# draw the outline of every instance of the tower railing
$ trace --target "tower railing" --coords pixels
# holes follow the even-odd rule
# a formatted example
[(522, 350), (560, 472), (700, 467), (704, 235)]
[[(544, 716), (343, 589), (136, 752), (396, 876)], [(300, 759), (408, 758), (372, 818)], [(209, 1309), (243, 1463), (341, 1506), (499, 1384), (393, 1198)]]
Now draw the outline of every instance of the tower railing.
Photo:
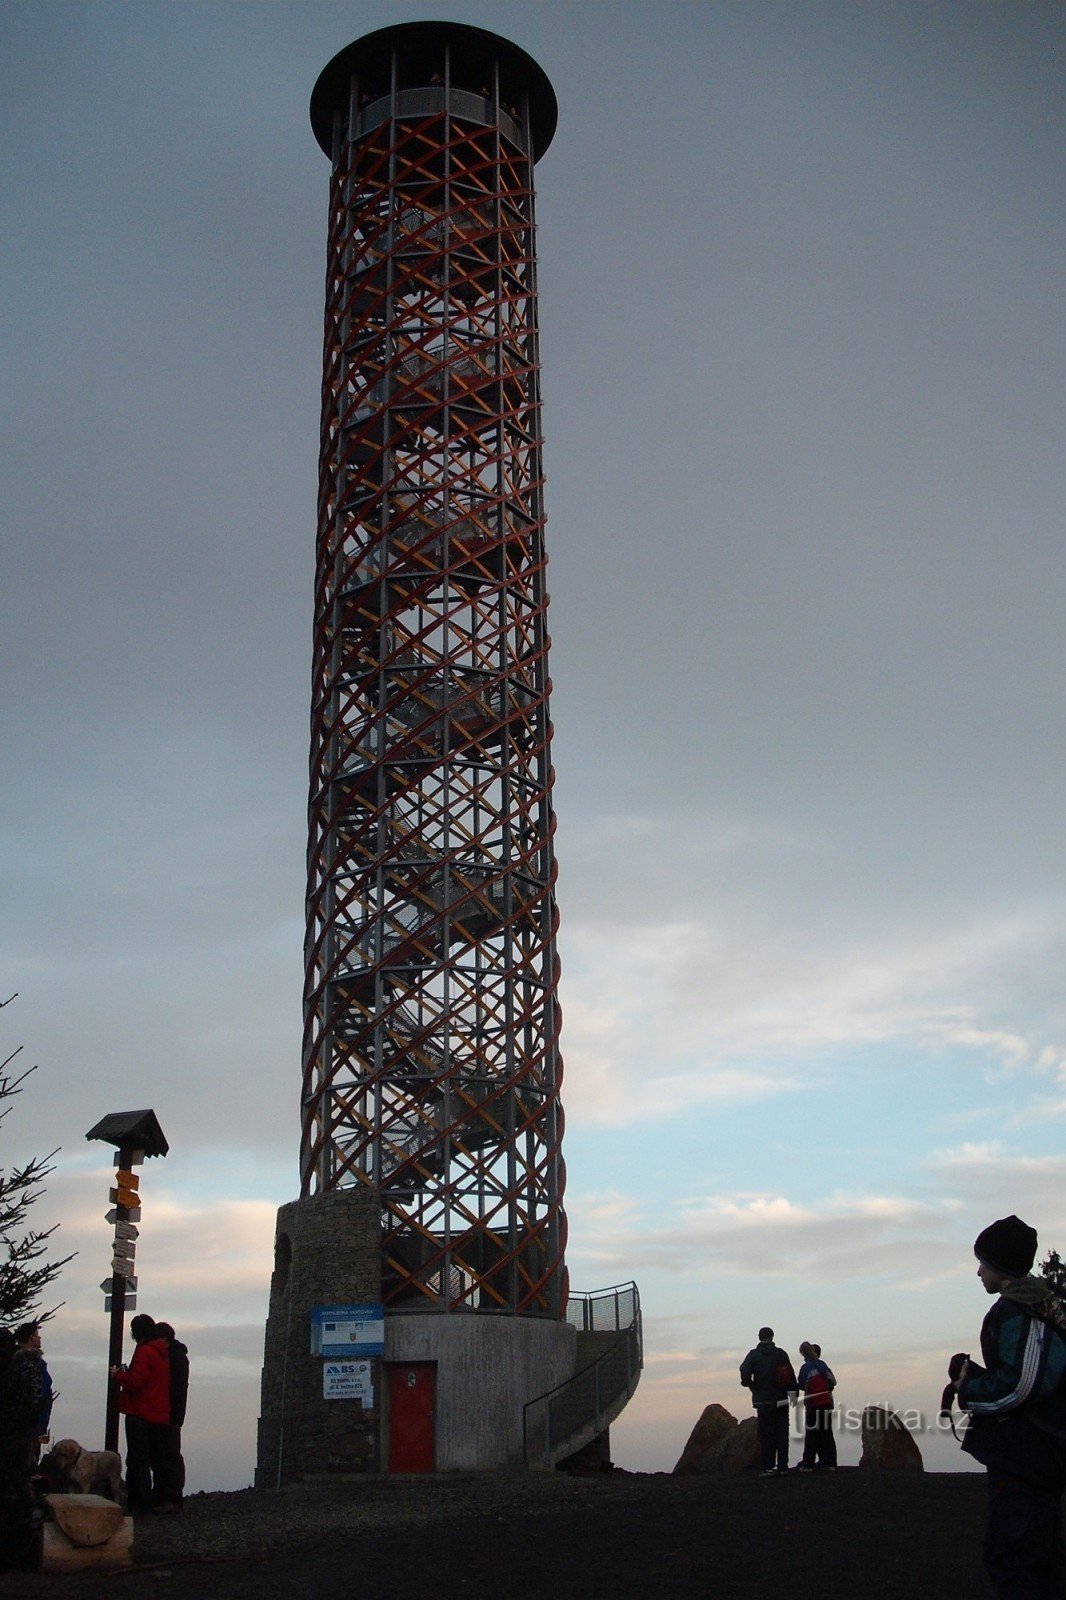
[(566, 1322), (583, 1332), (623, 1331), (639, 1322), (640, 1311), (639, 1292), (635, 1282), (630, 1282), (587, 1293), (570, 1292), (566, 1313)]
[[(524, 1459), (527, 1469), (547, 1470), (593, 1441), (618, 1416), (637, 1387), (643, 1364), (642, 1322), (638, 1287), (634, 1281), (591, 1293), (570, 1295), (565, 1319), (585, 1337), (586, 1350), (602, 1346), (601, 1353), (578, 1370), (572, 1378), (526, 1404), (523, 1416)], [(580, 1341), (577, 1356), (580, 1364), (582, 1353)]]

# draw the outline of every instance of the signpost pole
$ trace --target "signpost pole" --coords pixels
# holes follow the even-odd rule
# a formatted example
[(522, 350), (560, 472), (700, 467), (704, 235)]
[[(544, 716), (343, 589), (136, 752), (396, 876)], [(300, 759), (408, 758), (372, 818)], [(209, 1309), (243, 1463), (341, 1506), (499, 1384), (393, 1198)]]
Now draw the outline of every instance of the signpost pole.
[(135, 1308), (137, 1280), (134, 1275), (134, 1259), (140, 1213), (139, 1179), (132, 1169), (151, 1156), (165, 1157), (170, 1147), (151, 1108), (132, 1111), (108, 1113), (86, 1133), (86, 1140), (104, 1142), (116, 1151), (116, 1180), (109, 1197), (113, 1209), (106, 1214), (106, 1220), (115, 1225), (110, 1276), (100, 1284), (105, 1296), (105, 1312), (110, 1315), (105, 1420), (105, 1449), (118, 1450), (119, 1389), (111, 1376), (111, 1369), (121, 1365), (125, 1311)]
[(123, 1339), (125, 1304), (125, 1282), (117, 1273), (112, 1278), (107, 1393), (105, 1424), (105, 1450), (117, 1451), (119, 1436), (118, 1385), (110, 1375), (112, 1367), (121, 1365)]
[[(121, 1364), (122, 1358), (126, 1289), (126, 1278), (113, 1270), (110, 1289), (111, 1299), (106, 1412), (105, 1419), (105, 1450), (118, 1451), (119, 1436), (118, 1385), (110, 1375), (112, 1368)], [(117, 1167), (129, 1171), (136, 1152), (131, 1148), (120, 1148), (116, 1155)], [(118, 1204), (116, 1221), (129, 1221), (129, 1208)]]

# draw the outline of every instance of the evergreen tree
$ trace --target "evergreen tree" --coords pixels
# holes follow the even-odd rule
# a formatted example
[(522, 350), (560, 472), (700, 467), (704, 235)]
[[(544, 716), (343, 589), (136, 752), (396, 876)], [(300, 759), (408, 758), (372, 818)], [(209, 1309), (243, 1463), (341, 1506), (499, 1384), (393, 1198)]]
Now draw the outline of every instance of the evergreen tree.
[(1051, 1249), (1046, 1256), (1039, 1264), (1039, 1274), (1047, 1281), (1060, 1301), (1066, 1304), (1066, 1262), (1062, 1261), (1057, 1251)]
[[(43, 1258), (56, 1225), (44, 1230), (35, 1230), (27, 1225), (30, 1209), (43, 1193), (44, 1181), (53, 1171), (54, 1150), (48, 1156), (32, 1158), (22, 1165), (0, 1166), (0, 1323), (17, 1324), (29, 1319), (37, 1309), (44, 1294), (71, 1256), (50, 1263)], [(22, 1089), (34, 1066), (16, 1075), (9, 1069), (22, 1050), (20, 1045), (0, 1065), (0, 1124), (11, 1109), (11, 1101)], [(14, 995), (0, 1003), (0, 1010), (15, 999)]]

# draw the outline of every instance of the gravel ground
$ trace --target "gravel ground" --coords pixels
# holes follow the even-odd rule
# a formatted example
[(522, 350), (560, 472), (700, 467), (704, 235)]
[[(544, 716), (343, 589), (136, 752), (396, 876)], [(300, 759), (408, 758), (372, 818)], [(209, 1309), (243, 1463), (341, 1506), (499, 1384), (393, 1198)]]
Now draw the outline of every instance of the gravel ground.
[(754, 1475), (694, 1478), (612, 1472), (591, 1476), (501, 1474), (330, 1481), (276, 1492), (249, 1490), (191, 1496), (182, 1515), (138, 1520), (132, 1570), (112, 1575), (12, 1574), (0, 1580), (0, 1592), (17, 1600), (53, 1600), (62, 1593), (76, 1600), (156, 1600), (168, 1594), (186, 1600), (328, 1600), (351, 1595), (363, 1600), (458, 1600), (503, 1593), (510, 1600), (767, 1600), (785, 1593), (793, 1600), (941, 1600), (944, 1595), (992, 1600), (980, 1562), (985, 1490), (983, 1474), (865, 1473), (855, 1469), (766, 1480)]

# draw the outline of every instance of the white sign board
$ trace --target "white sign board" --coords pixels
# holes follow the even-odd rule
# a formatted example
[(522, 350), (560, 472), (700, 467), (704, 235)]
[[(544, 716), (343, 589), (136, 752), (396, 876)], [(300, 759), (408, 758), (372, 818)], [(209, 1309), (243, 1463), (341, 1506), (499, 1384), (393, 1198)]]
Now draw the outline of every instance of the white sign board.
[(343, 1362), (339, 1361), (325, 1361), (323, 1368), (323, 1395), (326, 1400), (349, 1399), (360, 1399), (364, 1409), (373, 1409), (373, 1389), (370, 1361)]

